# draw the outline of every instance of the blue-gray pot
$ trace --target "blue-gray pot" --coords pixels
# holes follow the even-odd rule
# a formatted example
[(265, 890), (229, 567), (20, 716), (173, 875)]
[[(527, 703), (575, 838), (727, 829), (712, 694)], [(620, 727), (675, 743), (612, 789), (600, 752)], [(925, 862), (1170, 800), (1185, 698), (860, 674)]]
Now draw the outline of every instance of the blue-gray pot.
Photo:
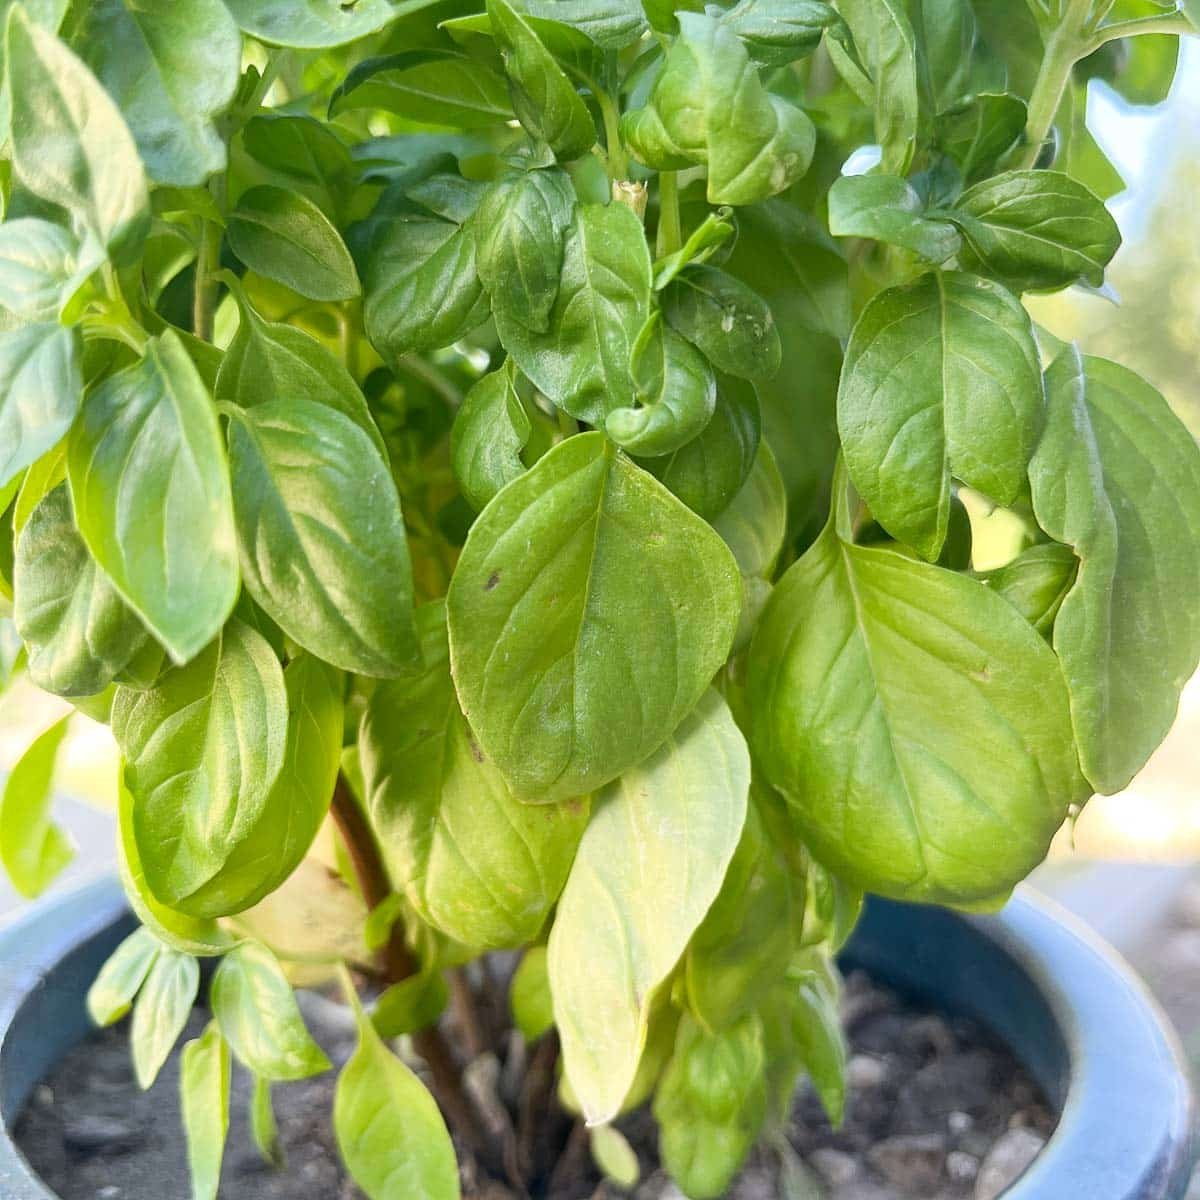
[[(1068, 915), (1030, 890), (1021, 890), (1000, 914), (978, 917), (872, 899), (842, 958), (844, 965), (864, 968), (878, 980), (941, 1011), (975, 1018), (1008, 1044), (1062, 1115), (1055, 1132), (1038, 1159), (1006, 1194), (1007, 1200), (1179, 1200), (1185, 1192), (1193, 1160), (1191, 1091), (1176, 1040), (1159, 1009), (1131, 970), (1110, 950)], [(98, 968), (134, 924), (116, 880), (104, 879), (35, 906), (0, 929), (0, 1197), (4, 1200), (55, 1200), (23, 1159), (7, 1133), (37, 1081), (89, 1031), (84, 995)]]

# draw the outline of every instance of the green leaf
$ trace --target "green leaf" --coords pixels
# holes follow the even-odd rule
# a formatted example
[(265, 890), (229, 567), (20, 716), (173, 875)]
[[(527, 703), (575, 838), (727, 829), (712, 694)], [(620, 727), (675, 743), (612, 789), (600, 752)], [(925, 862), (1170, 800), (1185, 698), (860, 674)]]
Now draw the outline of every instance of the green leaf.
[(846, 1098), (846, 1051), (840, 1020), (836, 982), (829, 964), (818, 958), (821, 969), (800, 974), (792, 1001), (792, 1034), (797, 1050), (831, 1124), (837, 1127), (843, 1120)]
[(503, 0), (487, 0), (487, 10), (509, 80), (513, 108), (522, 125), (536, 141), (547, 144), (561, 162), (577, 158), (587, 153), (596, 142), (595, 124), (587, 107), (571, 82), (522, 14)]
[(604, 426), (608, 436), (631, 454), (650, 457), (669, 454), (691, 441), (702, 432), (712, 418), (716, 404), (716, 379), (707, 359), (689, 341), (664, 324), (660, 312), (654, 311), (634, 345), (630, 365), (640, 404), (638, 408), (619, 408), (609, 413)]
[(370, 1200), (459, 1200), (459, 1177), (453, 1144), (434, 1099), (408, 1067), (389, 1052), (371, 1023), (359, 1010), (358, 1017), (359, 1043), (355, 1052), (339, 1076), (334, 1101), (334, 1129), (341, 1157), (354, 1181)]
[(229, 413), (230, 464), (235, 484), (235, 514), (245, 586), (260, 606), (288, 636), (324, 660), (349, 671), (376, 676), (394, 675), (412, 669), (418, 658), (413, 628), (411, 567), (399, 499), (387, 465), (366, 433), (341, 413), (308, 399), (292, 396)]
[(768, 445), (761, 443), (749, 476), (732, 501), (713, 522), (713, 526), (733, 552), (743, 577), (768, 578), (783, 547), (787, 528), (787, 497), (775, 458)]
[(536, 20), (551, 20), (568, 25), (584, 34), (599, 47), (609, 50), (619, 50), (636, 43), (647, 29), (646, 19), (640, 3), (635, 0), (522, 0), (516, 7), (525, 15)]
[(854, 329), (846, 354), (838, 397), (838, 424), (850, 477), (875, 518), (892, 535), (932, 561), (940, 554), (948, 529), (951, 477), (958, 478), (1003, 505), (1013, 502), (1024, 487), (1026, 467), (1042, 424), (1044, 397), (1030, 318), (1017, 299), (999, 285), (957, 272), (937, 272), (878, 294), (865, 308)]
[(329, 109), (331, 117), (355, 109), (380, 109), (422, 124), (467, 130), (494, 127), (512, 121), (513, 111), (506, 79), (490, 67), (463, 54), (443, 50), (422, 49), (366, 59), (356, 65), (332, 95)]
[(242, 146), (257, 162), (288, 178), (333, 220), (338, 216), (346, 194), (353, 187), (358, 171), (349, 151), (331, 127), (309, 116), (269, 112), (253, 117), (242, 130)]
[(279, 1140), (279, 1133), (272, 1102), (270, 1081), (256, 1075), (254, 1077), (249, 1109), (250, 1126), (252, 1139), (264, 1162), (276, 1167), (282, 1166), (284, 1161), (283, 1152)]
[(680, 1023), (674, 1053), (656, 1093), (653, 1113), (660, 1126), (660, 1155), (669, 1174), (692, 1200), (715, 1200), (723, 1195), (760, 1133), (767, 1115), (766, 1064), (761, 1023), (756, 1015), (749, 1016), (728, 1031), (710, 1036), (685, 1014)]
[(501, 773), (476, 742), (462, 714), (450, 674), (444, 608), (439, 604), (420, 609), (419, 624), (424, 671), (419, 677), (382, 684), (372, 693), (361, 725), (359, 748), (370, 813), (395, 887), (403, 889), (421, 918), (448, 936), (473, 947), (495, 948), (521, 945), (536, 936), (561, 890), (587, 819), (587, 802), (575, 801), (560, 805), (523, 805), (513, 797)]
[(961, 245), (958, 233), (950, 221), (926, 217), (921, 197), (905, 179), (885, 175), (842, 176), (833, 184), (828, 195), (830, 232), (837, 236), (849, 236), (870, 238), (909, 250), (931, 263), (941, 263), (956, 253)]
[(707, 166), (707, 199), (714, 204), (746, 205), (783, 191), (807, 171), (815, 149), (815, 128), (804, 111), (767, 91), (736, 33), (715, 16), (681, 11), (678, 15), (681, 32), (669, 51), (644, 108), (628, 110), (621, 120), (621, 135), (639, 161), (658, 170), (677, 170), (696, 163)]
[(7, 221), (0, 225), (0, 306), (22, 321), (57, 321), (83, 283), (100, 263), (94, 245), (83, 250), (70, 232), (58, 225), (34, 216)]
[(381, 1037), (389, 1039), (420, 1031), (436, 1024), (449, 1001), (449, 993), (442, 972), (435, 970), (421, 972), (387, 988), (375, 1003), (370, 1015), (375, 1028)]
[(182, 1051), (180, 1083), (181, 1106), (188, 1150), (188, 1162), (192, 1188), (192, 1200), (217, 1200), (220, 1169), (229, 1122), (229, 1101), (231, 1068), (229, 1050), (215, 1024), (211, 1022), (201, 1037), (187, 1043)]
[(227, 0), (227, 6), (241, 29), (255, 38), (272, 45), (305, 49), (325, 49), (343, 45), (380, 31), (399, 17), (429, 7), (435, 0), (359, 0), (349, 5), (339, 0)]
[(145, 981), (163, 946), (149, 929), (143, 926), (123, 940), (105, 963), (87, 993), (86, 1003), (89, 1016), (96, 1025), (104, 1027), (114, 1024), (129, 1012), (135, 997)]
[(519, 455), (532, 434), (532, 426), (514, 387), (510, 369), (506, 366), (484, 376), (469, 389), (455, 418), (451, 433), (450, 450), (455, 476), (467, 500), (477, 511), (482, 509), (503, 486), (524, 473), (526, 468)]
[(1058, 171), (1009, 171), (970, 187), (945, 215), (960, 228), (964, 244), (959, 261), (965, 269), (997, 277), (1016, 291), (1058, 289), (1081, 280), (1097, 288), (1104, 282), (1104, 270), (1122, 242), (1119, 229), (1103, 203), (1082, 184)]
[(509, 999), (514, 1024), (527, 1043), (532, 1043), (554, 1026), (553, 1002), (550, 987), (547, 946), (535, 945), (525, 951), (511, 981)]
[(140, 1088), (145, 1091), (152, 1085), (183, 1030), (196, 1000), (200, 979), (198, 962), (193, 956), (164, 946), (159, 952), (139, 993), (134, 1007), (130, 1033), (130, 1041), (136, 1078)]
[(496, 311), (502, 310), (515, 322), (541, 333), (547, 331), (562, 271), (565, 233), (571, 224), (575, 198), (569, 175), (557, 168), (506, 174), (492, 184), (482, 198), (475, 219), (477, 271)]
[(302, 1079), (329, 1069), (330, 1062), (305, 1027), (292, 988), (272, 953), (259, 943), (247, 940), (228, 953), (222, 960), (213, 977), (210, 990), (210, 1003), (222, 1035), (238, 1060), (259, 1078), (275, 1082)]
[(308, 299), (320, 301), (348, 300), (360, 296), (361, 288), (354, 263), (336, 228), (313, 202), (301, 194), (271, 185), (260, 185), (243, 192), (228, 220), (227, 237), (232, 252), (250, 269), (289, 288)]
[(558, 406), (582, 421), (597, 425), (614, 409), (634, 405), (635, 391), (628, 364), (634, 342), (650, 314), (651, 262), (641, 223), (631, 209), (621, 204), (579, 206), (566, 236), (562, 272), (546, 333), (522, 325), (502, 306), (495, 313), (500, 340), (525, 375)]
[(484, 755), (497, 766), (519, 797), (543, 802), (580, 796), (609, 781), (653, 752), (696, 704), (729, 651), (741, 602), (736, 563), (716, 534), (596, 433), (574, 436), (550, 451), (530, 472), (505, 487), (473, 525), (447, 594), (452, 666), (460, 700)]
[(143, 359), (115, 373), (89, 391), (69, 439), (68, 466), (78, 529), (100, 568), (177, 663), (187, 662), (212, 640), (232, 610), (237, 595), (238, 573), (229, 476), (211, 398), (178, 337), (169, 331), (148, 343)]
[(232, 102), (240, 75), (242, 38), (222, 0), (192, 0), (184, 7), (172, 0), (98, 0), (85, 8), (72, 37), (73, 44), (122, 112), (150, 177), (161, 183), (194, 187), (226, 166), (226, 146), (213, 121)]
[(53, 448), (71, 427), (79, 408), (82, 391), (81, 364), (81, 339), (76, 331), (49, 322), (21, 326), (0, 332), (0, 487), (7, 483)]
[(590, 1125), (607, 1122), (617, 1114), (633, 1082), (647, 1036), (652, 996), (669, 976), (717, 894), (741, 834), (750, 779), (749, 753), (726, 705), (718, 694), (711, 690), (655, 754), (617, 779), (599, 796), (559, 905), (549, 944), (549, 972), (566, 1076)]
[(1200, 593), (1200, 454), (1192, 437), (1156, 391), (1128, 369), (1066, 349), (1047, 371), (1048, 419), (1030, 469), (1034, 511), (1041, 526), (1058, 541), (1071, 545), (1080, 560), (1079, 573), (1055, 618), (1053, 642), (1067, 679), (1075, 732), (1084, 773), (1099, 792), (1112, 793), (1126, 786), (1171, 727), (1182, 687), (1195, 670), (1200, 650), (1200, 614), (1187, 599)]
[(20, 4), (10, 5), (6, 33), (7, 90), (22, 101), (13, 107), (11, 133), (13, 164), (17, 177), (34, 195), (68, 210), (112, 255), (122, 257), (146, 234), (149, 216), (148, 194), (144, 170), (134, 140), (114, 101), (87, 67), (50, 32), (31, 21)]
[(14, 574), (14, 620), (27, 649), (30, 678), (42, 689), (63, 696), (91, 696), (104, 690), (149, 641), (146, 631), (91, 558), (76, 529), (68, 486), (61, 484), (39, 503), (17, 541)]
[(412, 219), (395, 221), (372, 247), (367, 266), (364, 317), (368, 338), (385, 359), (394, 363), (406, 355), (441, 348), (458, 340), (488, 319), (488, 304), (475, 268), (475, 235), (471, 225), (459, 226), (443, 220)]
[(640, 1175), (640, 1168), (637, 1155), (623, 1134), (611, 1125), (601, 1125), (589, 1130), (590, 1148), (593, 1160), (603, 1175), (623, 1190), (631, 1190), (637, 1185)]
[(1009, 889), (1041, 861), (1069, 806), (1086, 794), (1077, 766), (1063, 679), (1055, 654), (1009, 603), (977, 581), (890, 550), (850, 545), (829, 527), (775, 587), (750, 650), (748, 691), (757, 759), (770, 783), (785, 796), (815, 857), (856, 887), (899, 898), (957, 905), (986, 900)]
[(0, 801), (0, 859), (15, 889), (26, 898), (36, 898), (55, 879), (74, 857), (75, 851), (66, 834), (50, 818), (51, 791), (58, 753), (69, 722), (69, 716), (61, 719), (38, 736), (25, 750), (9, 774)]
[(151, 690), (117, 689), (111, 727), (127, 762), (125, 777), (134, 800), (132, 819), (138, 855), (152, 894), (163, 903), (196, 916), (222, 915), (192, 900), (225, 865), (262, 810), (283, 765), (287, 725), (287, 698), (282, 669), (264, 638), (234, 619), (204, 652), (187, 665), (170, 670)]
[(838, 19), (832, 6), (819, 0), (742, 0), (721, 16), (721, 20), (739, 37), (756, 63), (770, 67), (783, 66), (807, 56), (817, 49), (825, 29)]
[(1050, 638), (1056, 617), (1063, 600), (1075, 583), (1078, 563), (1071, 548), (1055, 543), (1047, 543), (1030, 547), (1004, 566), (981, 573), (980, 578), (990, 587), (1003, 596), (1046, 638)]
[(972, 183), (988, 174), (1021, 137), (1028, 119), (1026, 104), (1020, 97), (1006, 93), (981, 93), (959, 106), (939, 115), (936, 126), (939, 141), (947, 154), (956, 161), (966, 182)]
[(909, 11), (919, 43), (919, 71), (927, 72), (928, 77), (920, 81), (927, 94), (927, 103), (933, 113), (940, 113), (972, 91), (972, 71), (976, 64), (974, 53), (977, 26), (971, 0), (921, 0), (921, 5)]
[(717, 369), (740, 378), (764, 382), (774, 377), (781, 363), (781, 340), (771, 310), (764, 300), (747, 285), (718, 268), (702, 265), (688, 269), (669, 284), (662, 294), (663, 309), (670, 325), (698, 347)]

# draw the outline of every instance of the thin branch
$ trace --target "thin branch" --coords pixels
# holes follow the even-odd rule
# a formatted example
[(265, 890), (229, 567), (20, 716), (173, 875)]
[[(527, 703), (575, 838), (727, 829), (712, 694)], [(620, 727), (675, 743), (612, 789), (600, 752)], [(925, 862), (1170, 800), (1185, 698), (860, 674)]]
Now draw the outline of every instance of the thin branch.
[(1090, 55), (1109, 42), (1123, 38), (1148, 35), (1195, 35), (1199, 32), (1186, 15), (1181, 11), (1170, 15), (1133, 18), (1102, 26), (1084, 46), (1084, 56)]

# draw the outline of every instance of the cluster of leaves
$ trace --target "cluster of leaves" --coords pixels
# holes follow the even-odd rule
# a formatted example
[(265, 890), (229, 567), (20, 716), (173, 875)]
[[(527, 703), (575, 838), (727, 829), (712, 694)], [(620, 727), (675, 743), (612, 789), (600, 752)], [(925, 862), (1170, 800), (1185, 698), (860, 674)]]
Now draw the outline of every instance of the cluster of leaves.
[[(1164, 735), (1200, 651), (1200, 453), (1157, 393), (1129, 371), (1059, 344), (1030, 323), (1022, 292), (1100, 286), (1121, 238), (1102, 201), (1121, 184), (1085, 127), (1086, 80), (1099, 75), (1140, 103), (1162, 98), (1193, 9), (1149, 0), (750, 0), (704, 6), (645, 0), (333, 0), (31, 0), (4, 4), (0, 266), (0, 571), (3, 665), (111, 727), (122, 757), (119, 844), (122, 881), (143, 927), (115, 953), (89, 996), (97, 1022), (129, 1012), (138, 1080), (147, 1087), (179, 1035), (199, 987), (198, 957), (216, 957), (210, 1029), (184, 1049), (183, 1096), (196, 1200), (216, 1196), (232, 1056), (255, 1076), (254, 1135), (274, 1154), (270, 1086), (329, 1068), (304, 1027), (290, 987), (347, 965), (388, 985), (366, 1013), (343, 969), (361, 1040), (338, 1082), (334, 1121), (346, 1165), (371, 1200), (459, 1195), (454, 1148), (437, 1104), (384, 1039), (435, 1030), (448, 996), (443, 974), (496, 948), (527, 948), (511, 987), (512, 1020), (526, 1039), (561, 1039), (561, 1102), (588, 1119), (597, 1161), (620, 1182), (637, 1174), (612, 1119), (652, 1098), (665, 1163), (689, 1197), (721, 1196), (753, 1142), (785, 1119), (798, 1074), (808, 1070), (834, 1120), (843, 1103), (833, 958), (866, 892), (970, 908), (999, 904), (1088, 795), (1123, 788)], [(9, 778), (0, 810), (0, 857), (22, 892), (37, 894), (71, 856), (48, 802), (65, 720), (37, 739)], [(999, 569), (974, 570), (966, 498), (1009, 509), (1026, 529), (1022, 551)], [(878, 164), (862, 175), (842, 167), (865, 146)]]

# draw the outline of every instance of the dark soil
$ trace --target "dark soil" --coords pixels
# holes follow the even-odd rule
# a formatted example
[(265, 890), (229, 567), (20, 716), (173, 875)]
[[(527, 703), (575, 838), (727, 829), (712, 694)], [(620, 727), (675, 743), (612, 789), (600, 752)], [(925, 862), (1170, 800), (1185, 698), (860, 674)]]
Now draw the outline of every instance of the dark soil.
[[(847, 979), (843, 1017), (850, 1041), (848, 1117), (840, 1131), (832, 1130), (807, 1085), (798, 1094), (788, 1138), (794, 1150), (786, 1185), (778, 1152), (758, 1150), (730, 1191), (730, 1200), (994, 1200), (1015, 1179), (1045, 1142), (1054, 1124), (1034, 1085), (1008, 1054), (973, 1024), (911, 1009), (858, 974)], [(139, 1093), (134, 1083), (123, 1026), (97, 1034), (68, 1056), (37, 1090), (17, 1126), (16, 1138), (32, 1165), (64, 1200), (185, 1200), (190, 1195), (177, 1096), (178, 1062), (174, 1055), (149, 1093)], [(222, 1178), (222, 1195), (235, 1200), (351, 1200), (361, 1196), (340, 1170), (330, 1123), (334, 1073), (273, 1089), (286, 1165), (278, 1172), (262, 1163), (250, 1139), (247, 1117), (249, 1078), (235, 1066), (230, 1132)], [(680, 1194), (655, 1167), (653, 1122), (645, 1112), (628, 1117), (621, 1126), (643, 1160), (644, 1174), (634, 1200), (681, 1200)], [(310, 1028), (338, 1066), (353, 1049), (353, 1033), (339, 1007), (309, 995), (303, 1003)], [(552, 1200), (615, 1200), (621, 1194), (590, 1175)], [(503, 1188), (472, 1196), (472, 1200), (510, 1200)], [(195, 1012), (189, 1037), (202, 1030), (206, 1015)]]

